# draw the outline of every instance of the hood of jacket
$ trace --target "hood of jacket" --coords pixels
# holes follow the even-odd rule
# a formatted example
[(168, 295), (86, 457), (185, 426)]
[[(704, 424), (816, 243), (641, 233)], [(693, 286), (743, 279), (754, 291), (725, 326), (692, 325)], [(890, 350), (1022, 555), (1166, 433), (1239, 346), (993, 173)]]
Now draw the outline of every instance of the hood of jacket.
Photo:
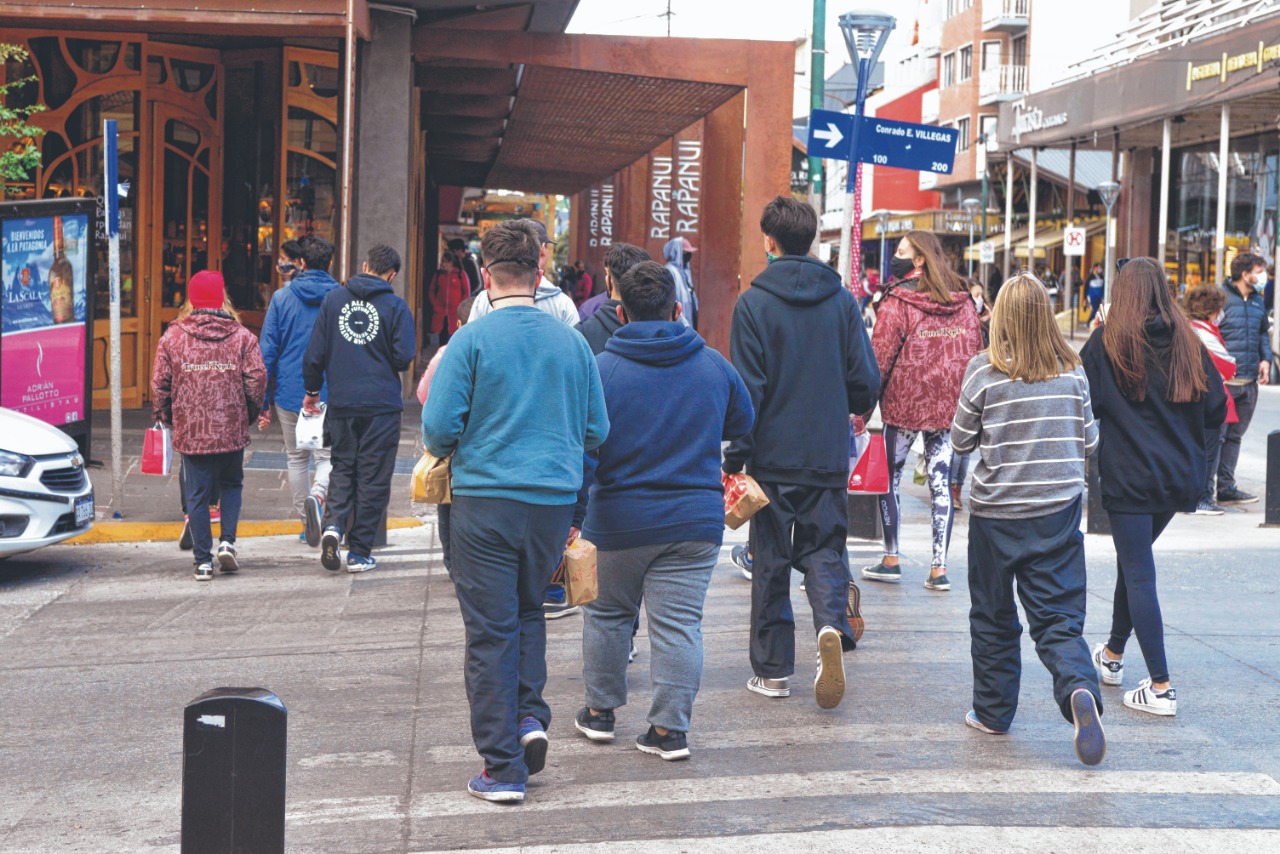
[(950, 304), (939, 304), (932, 301), (927, 293), (915, 289), (904, 285), (897, 285), (889, 290), (885, 298), (896, 298), (927, 314), (942, 316), (952, 315), (961, 311), (966, 302), (973, 303), (964, 292), (956, 291)]
[(562, 289), (556, 285), (550, 284), (545, 278), (540, 280), (537, 288), (535, 292), (535, 302), (555, 297), (564, 293)]
[(683, 238), (677, 237), (669, 240), (663, 247), (663, 257), (665, 262), (669, 264), (674, 264), (678, 267), (683, 267)]
[(782, 256), (769, 265), (752, 282), (752, 286), (759, 288), (789, 303), (800, 305), (813, 305), (829, 299), (841, 290), (841, 281), (838, 273), (828, 265), (807, 256)]
[(599, 324), (611, 335), (624, 325), (618, 316), (617, 309), (621, 304), (621, 300), (611, 299), (606, 299), (586, 320), (593, 320)]
[(228, 314), (220, 310), (206, 309), (199, 309), (178, 322), (178, 326), (187, 334), (202, 340), (217, 341), (226, 339), (233, 334), (240, 325)]
[(293, 279), (289, 285), (295, 295), (304, 303), (311, 306), (319, 306), (328, 292), (340, 284), (327, 272), (318, 270), (305, 270)]
[(677, 321), (637, 321), (621, 326), (606, 343), (606, 351), (632, 361), (664, 367), (679, 364), (694, 355), (705, 346), (705, 342), (697, 332)]
[(368, 299), (379, 294), (394, 292), (391, 284), (381, 277), (361, 273), (350, 278), (346, 283), (346, 287), (356, 296), (362, 299)]

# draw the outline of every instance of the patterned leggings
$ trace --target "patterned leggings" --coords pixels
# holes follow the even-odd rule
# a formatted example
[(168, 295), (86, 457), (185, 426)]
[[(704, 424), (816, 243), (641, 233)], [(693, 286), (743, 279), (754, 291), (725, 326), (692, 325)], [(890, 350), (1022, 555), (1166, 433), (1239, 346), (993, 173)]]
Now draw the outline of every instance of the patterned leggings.
[[(932, 548), (932, 566), (945, 567), (953, 519), (953, 510), (950, 492), (950, 472), (953, 455), (948, 431), (927, 431), (923, 431), (928, 487), (931, 494)], [(890, 492), (880, 497), (886, 556), (897, 556), (899, 547), (898, 539), (900, 522), (899, 495), (900, 483), (908, 455), (918, 433), (886, 424), (884, 428), (884, 437), (890, 463)]]

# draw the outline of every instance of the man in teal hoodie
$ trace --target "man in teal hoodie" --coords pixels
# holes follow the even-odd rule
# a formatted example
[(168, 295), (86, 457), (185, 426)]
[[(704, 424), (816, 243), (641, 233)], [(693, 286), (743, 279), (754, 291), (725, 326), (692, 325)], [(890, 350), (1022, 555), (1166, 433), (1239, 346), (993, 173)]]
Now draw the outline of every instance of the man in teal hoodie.
[(598, 369), (586, 340), (568, 325), (535, 307), (541, 237), (526, 221), (511, 221), (492, 228), (481, 242), (492, 312), (460, 328), (439, 364), (422, 416), (424, 445), (437, 457), (452, 455), (451, 550), (455, 588), (467, 635), (465, 672), (473, 739), (486, 767), (467, 786), (472, 795), (490, 801), (522, 801), (528, 776), (544, 768), (551, 711), (541, 696), (547, 679), (543, 594), (566, 543), (582, 478), (583, 454), (600, 446), (610, 429)]

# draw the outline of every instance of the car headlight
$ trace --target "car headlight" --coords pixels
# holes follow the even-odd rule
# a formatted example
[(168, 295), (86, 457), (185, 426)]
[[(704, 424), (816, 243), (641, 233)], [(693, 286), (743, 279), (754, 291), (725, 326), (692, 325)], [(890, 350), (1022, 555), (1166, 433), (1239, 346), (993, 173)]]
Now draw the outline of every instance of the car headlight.
[(32, 459), (27, 456), (6, 451), (0, 449), (0, 476), (17, 477), (24, 477), (29, 471), (33, 463)]

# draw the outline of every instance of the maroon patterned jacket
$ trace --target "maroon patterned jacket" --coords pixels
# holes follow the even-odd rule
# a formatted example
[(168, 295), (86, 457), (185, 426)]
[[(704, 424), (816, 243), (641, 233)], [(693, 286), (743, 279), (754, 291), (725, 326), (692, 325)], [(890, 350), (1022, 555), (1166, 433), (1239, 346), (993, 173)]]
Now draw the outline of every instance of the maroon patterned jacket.
[(880, 304), (872, 336), (872, 344), (881, 374), (881, 415), (883, 422), (908, 430), (949, 430), (958, 404), (963, 377), (970, 359), (983, 348), (980, 323), (972, 300), (962, 291), (955, 293), (952, 303), (943, 305), (932, 302), (926, 294), (912, 289), (909, 285), (899, 285), (890, 289)]
[(204, 455), (241, 450), (249, 444), (249, 423), (257, 416), (258, 402), (262, 400), (266, 383), (266, 372), (257, 340), (254, 335), (225, 313), (209, 310), (199, 310), (170, 325), (160, 341), (152, 373), (153, 418), (172, 427), (173, 450), (186, 455)]

